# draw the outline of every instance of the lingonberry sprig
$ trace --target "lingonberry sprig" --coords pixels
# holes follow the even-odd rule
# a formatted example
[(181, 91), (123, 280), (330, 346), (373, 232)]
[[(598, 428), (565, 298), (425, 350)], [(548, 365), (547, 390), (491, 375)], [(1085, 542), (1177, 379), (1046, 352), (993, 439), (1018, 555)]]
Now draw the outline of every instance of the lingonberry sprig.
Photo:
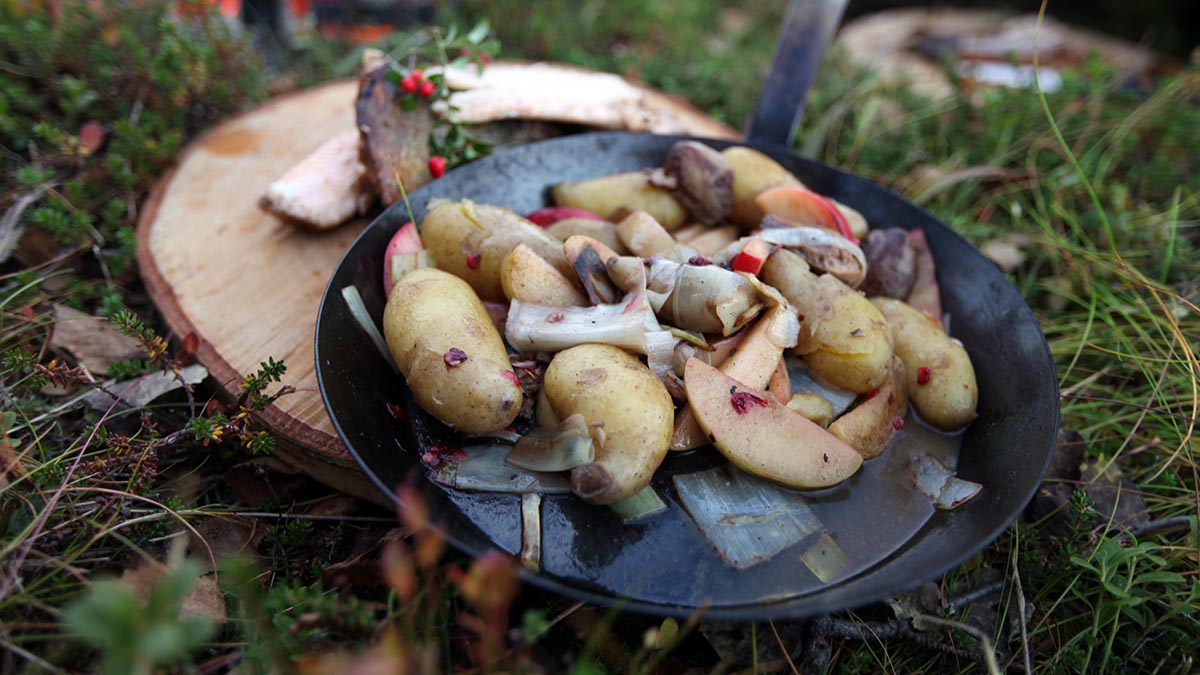
[[(399, 58), (397, 62), (414, 64), (408, 69), (396, 69), (389, 76), (405, 94), (399, 101), (406, 111), (415, 110), (418, 105), (443, 104), (429, 137), (430, 156), (428, 168), (433, 178), (441, 177), (446, 171), (459, 165), (487, 155), (491, 150), (492, 145), (471, 135), (457, 117), (457, 108), (450, 104), (451, 90), (443, 73), (450, 67), (460, 68), (472, 64), (482, 70), (499, 49), (499, 42), (492, 37), (489, 25), (482, 21), (470, 31), (460, 35), (453, 26), (444, 35), (438, 27), (430, 29), (428, 41)], [(427, 73), (418, 64), (440, 65), (435, 72)], [(452, 59), (447, 56), (452, 53), (458, 54)]]

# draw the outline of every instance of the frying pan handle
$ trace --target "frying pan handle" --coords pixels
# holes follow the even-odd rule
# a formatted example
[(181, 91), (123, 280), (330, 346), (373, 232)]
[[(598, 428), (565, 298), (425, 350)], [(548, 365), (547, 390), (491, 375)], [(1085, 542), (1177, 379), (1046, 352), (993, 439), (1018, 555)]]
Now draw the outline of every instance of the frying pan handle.
[(826, 49), (840, 22), (847, 0), (791, 0), (789, 4), (774, 56), (762, 89), (754, 115), (746, 132), (747, 142), (771, 145), (788, 145), (799, 123), (807, 95)]

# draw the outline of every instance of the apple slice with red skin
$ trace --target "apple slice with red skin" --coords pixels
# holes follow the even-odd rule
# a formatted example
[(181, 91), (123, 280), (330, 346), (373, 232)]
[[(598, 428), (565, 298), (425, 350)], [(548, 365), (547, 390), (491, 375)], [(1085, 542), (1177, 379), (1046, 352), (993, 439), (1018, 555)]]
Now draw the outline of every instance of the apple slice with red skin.
[(690, 407), (712, 444), (734, 465), (750, 474), (796, 489), (817, 489), (837, 485), (857, 472), (863, 461), (858, 451), (798, 413), (781, 404), (769, 393), (749, 388), (694, 357), (686, 362), (684, 379)]
[(560, 220), (571, 218), (578, 218), (605, 221), (602, 216), (581, 208), (565, 206), (549, 206), (534, 210), (526, 215), (526, 219), (542, 227), (547, 227)]
[[(420, 254), (424, 250), (415, 225), (411, 222), (406, 222), (393, 236), (385, 249), (384, 266), (384, 284), (385, 296), (389, 295), (392, 288), (398, 276), (402, 275), (404, 270), (395, 270), (395, 262), (402, 260), (396, 256)], [(415, 263), (410, 268), (415, 267)]]
[(734, 272), (745, 272), (754, 276), (758, 276), (767, 259), (771, 253), (773, 246), (761, 238), (756, 236), (748, 239), (742, 250), (733, 259), (731, 266)]
[(852, 231), (850, 225), (842, 211), (828, 198), (802, 186), (780, 186), (763, 191), (754, 197), (754, 202), (766, 215), (770, 215), (784, 221), (804, 225), (813, 225), (838, 232), (856, 245), (860, 243)]

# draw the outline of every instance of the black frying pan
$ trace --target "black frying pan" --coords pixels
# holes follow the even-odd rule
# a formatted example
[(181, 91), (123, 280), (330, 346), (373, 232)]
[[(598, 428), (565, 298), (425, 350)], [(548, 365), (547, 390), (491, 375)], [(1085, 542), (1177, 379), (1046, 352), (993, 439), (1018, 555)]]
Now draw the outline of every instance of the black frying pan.
[[(542, 505), (542, 573), (525, 575), (531, 583), (568, 596), (645, 613), (685, 616), (703, 608), (709, 618), (740, 620), (811, 616), (878, 601), (937, 577), (982, 550), (1009, 526), (1039, 486), (1055, 444), (1059, 414), (1057, 379), (1046, 341), (1031, 311), (998, 268), (936, 218), (875, 183), (790, 153), (786, 146), (813, 73), (844, 6), (844, 0), (794, 0), (747, 144), (772, 156), (813, 189), (858, 209), (872, 225), (924, 229), (937, 262), (944, 307), (952, 316), (952, 334), (964, 343), (975, 366), (980, 392), (979, 417), (962, 436), (958, 475), (984, 485), (981, 495), (956, 510), (935, 512), (909, 489), (861, 489), (861, 485), (895, 475), (907, 466), (891, 452), (869, 462), (849, 486), (814, 499), (814, 507), (843, 549), (857, 557), (856, 573), (833, 583), (820, 582), (800, 561), (796, 546), (750, 568), (738, 571), (722, 560), (681, 505), (670, 477), (725, 464), (712, 449), (670, 454), (652, 482), (670, 509), (626, 525), (606, 508), (588, 505), (571, 496), (547, 497)], [(387, 495), (420, 471), (419, 456), (431, 442), (458, 447), (470, 444), (416, 408), (401, 377), (395, 376), (348, 313), (339, 289), (354, 284), (377, 323), (386, 304), (379, 278), (386, 242), (409, 217), (398, 204), (374, 221), (348, 250), (329, 282), (318, 316), (315, 351), (321, 393), (337, 431), (368, 477)], [(419, 222), (431, 198), (470, 199), (524, 213), (545, 205), (547, 188), (558, 182), (658, 166), (677, 137), (612, 132), (575, 135), (504, 150), (460, 168), (412, 193), (411, 204)], [(521, 523), (518, 496), (455, 491), (420, 479), (416, 481), (453, 546), (472, 556), (493, 547), (515, 554), (520, 549)], [(401, 423), (387, 413), (387, 403), (403, 402), (410, 415)], [(925, 429), (912, 428), (910, 441), (918, 444), (938, 440)], [(704, 141), (719, 150), (733, 143)]]

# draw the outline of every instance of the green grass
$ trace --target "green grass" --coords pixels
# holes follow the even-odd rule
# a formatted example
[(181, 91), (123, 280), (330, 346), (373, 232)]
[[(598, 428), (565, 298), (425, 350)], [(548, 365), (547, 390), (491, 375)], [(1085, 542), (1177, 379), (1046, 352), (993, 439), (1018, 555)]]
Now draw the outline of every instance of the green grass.
[[(41, 224), (69, 245), (83, 245), (68, 271), (54, 261), (32, 269), (10, 261), (0, 272), (0, 379), (4, 428), (0, 467), (17, 457), (0, 488), (0, 663), (27, 672), (88, 672), (102, 646), (124, 671), (217, 672), (239, 663), (242, 672), (341, 672), (350, 653), (449, 671), (483, 663), (485, 670), (649, 671), (653, 662), (677, 668), (694, 644), (694, 627), (590, 612), (532, 592), (487, 594), (480, 578), (511, 579), (500, 560), (458, 560), (429, 537), (385, 540), (388, 515), (358, 504), (333, 521), (318, 515), (330, 492), (310, 484), (291, 487), (249, 509), (224, 478), (250, 456), (251, 429), (229, 427), (240, 408), (207, 409), (203, 390), (195, 414), (183, 396), (142, 411), (59, 410), (65, 398), (45, 388), (52, 381), (76, 393), (90, 386), (49, 344), (52, 302), (67, 302), (116, 320), (153, 346), (157, 318), (131, 272), (111, 272), (104, 264), (125, 255), (130, 214), (109, 204), (136, 204), (165, 160), (164, 147), (142, 147), (168, 124), (167, 151), (217, 116), (174, 117), (160, 101), (142, 114), (161, 114), (148, 129), (122, 127), (103, 157), (144, 158), (144, 167), (102, 158), (105, 170), (88, 174), (68, 155), (55, 154), (35, 172), (28, 146), (30, 120), (43, 121), (42, 143), (90, 118), (130, 118), (130, 101), (94, 99), (74, 81), (60, 81), (45, 91), (9, 86), (23, 100), (9, 99), (0, 210), (26, 191), (53, 181), (79, 185), (52, 195)], [(1064, 88), (1041, 99), (1027, 91), (960, 92), (943, 102), (919, 98), (834, 54), (826, 62), (796, 141), (797, 150), (892, 186), (978, 244), (1020, 234), (1026, 259), (1010, 275), (1040, 320), (1059, 371), (1064, 427), (1083, 435), (1087, 460), (1121, 471), (1145, 501), (1149, 519), (1166, 527), (1136, 537), (1107, 527), (1112, 516), (1076, 484), (1062, 516), (1017, 524), (989, 549), (937, 582), (937, 592), (949, 598), (999, 580), (1005, 583), (996, 600), (954, 609), (905, 600), (921, 629), (881, 639), (870, 634), (895, 625), (893, 609), (878, 605), (835, 618), (828, 673), (986, 673), (985, 664), (935, 648), (934, 642), (979, 654), (973, 631), (986, 633), (1001, 667), (1018, 670), (1025, 657), (1041, 673), (1190, 672), (1200, 631), (1200, 545), (1195, 528), (1200, 488), (1193, 436), (1200, 395), (1197, 229), (1200, 224), (1200, 70), (1192, 66), (1144, 93), (1131, 90), (1112, 72), (1092, 62), (1066, 75)], [(749, 113), (771, 52), (782, 6), (763, 2), (467, 2), (454, 6), (460, 26), (489, 15), (508, 57), (557, 59), (630, 75), (688, 99), (736, 127)], [(175, 570), (144, 584), (153, 597), (177, 599), (197, 582), (174, 543), (197, 531), (219, 548), (214, 524), (239, 512), (256, 533), (258, 561), (233, 558), (218, 570), (230, 621), (194, 630), (212, 636), (195, 644), (173, 630), (190, 625), (164, 600), (142, 605), (130, 592), (94, 581), (163, 560)], [(296, 56), (298, 73), (332, 74), (353, 67), (342, 46), (314, 43)], [(757, 625), (735, 668), (773, 663), (790, 670), (773, 646), (776, 626)], [(385, 560), (378, 584), (337, 590), (332, 565)], [(190, 110), (225, 111), (254, 98), (252, 88), (216, 91)], [(253, 63), (222, 37), (210, 69)], [(171, 55), (205, 53), (187, 34), (170, 34)], [(507, 651), (497, 649), (510, 627), (524, 636)], [(0, 8), (5, 31), (27, 20)], [(262, 396), (276, 368), (269, 367), (256, 384)], [(178, 344), (159, 357), (162, 366), (183, 350)], [(148, 81), (167, 77), (167, 70), (146, 69)], [(190, 555), (203, 563), (208, 546), (197, 545)], [(142, 324), (119, 312), (137, 309)], [(105, 230), (98, 243), (88, 224)]]

